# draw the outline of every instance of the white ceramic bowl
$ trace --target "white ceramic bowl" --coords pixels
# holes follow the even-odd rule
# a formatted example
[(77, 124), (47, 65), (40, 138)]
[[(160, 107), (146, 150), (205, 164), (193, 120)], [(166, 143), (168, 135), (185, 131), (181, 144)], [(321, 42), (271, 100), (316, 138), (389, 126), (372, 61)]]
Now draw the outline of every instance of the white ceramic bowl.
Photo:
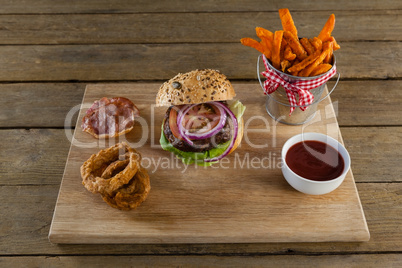
[[(350, 157), (348, 152), (343, 145), (336, 140), (326, 135), (319, 133), (303, 133), (294, 136), (287, 140), (285, 144), (283, 145), (281, 157), (282, 159), (282, 171), (283, 175), (287, 181), (291, 186), (297, 190), (306, 194), (315, 195), (320, 195), (328, 193), (334, 190), (341, 185), (347, 173), (350, 168)], [(321, 141), (333, 147), (340, 153), (344, 160), (344, 169), (341, 175), (334, 179), (326, 181), (316, 181), (307, 179), (302, 177), (298, 175), (290, 169), (286, 163), (285, 158), (287, 153), (291, 146), (299, 142), (306, 141), (308, 140)]]

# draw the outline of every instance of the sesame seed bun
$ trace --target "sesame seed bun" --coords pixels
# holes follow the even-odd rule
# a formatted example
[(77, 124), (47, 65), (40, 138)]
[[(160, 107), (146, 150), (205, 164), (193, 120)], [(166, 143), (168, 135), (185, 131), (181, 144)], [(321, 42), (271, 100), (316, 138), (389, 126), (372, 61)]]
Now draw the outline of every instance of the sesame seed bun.
[(205, 69), (201, 70), (195, 70), (182, 74), (180, 73), (168, 81), (163, 84), (160, 88), (156, 98), (156, 106), (166, 106), (202, 103), (212, 101), (218, 101), (231, 100), (236, 96), (233, 87), (225, 75), (222, 74), (218, 71), (210, 69)]

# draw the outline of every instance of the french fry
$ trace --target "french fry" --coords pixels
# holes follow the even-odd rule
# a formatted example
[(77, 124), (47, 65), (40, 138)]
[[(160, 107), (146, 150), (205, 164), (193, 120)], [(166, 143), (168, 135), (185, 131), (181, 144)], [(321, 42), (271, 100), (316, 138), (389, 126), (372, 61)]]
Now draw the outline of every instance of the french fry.
[(333, 50), (335, 51), (339, 49), (340, 49), (340, 48), (339, 44), (338, 44), (333, 36), (332, 36), (327, 40), (333, 43)]
[(298, 36), (297, 29), (294, 24), (294, 22), (291, 15), (289, 10), (286, 8), (282, 9), (279, 9), (279, 14), (282, 25), (284, 31), (288, 31), (292, 33), (295, 37), (297, 40), (298, 38)]
[(273, 45), (273, 41), (274, 35), (272, 32), (261, 27), (256, 27), (256, 32), (257, 36), (261, 39), (261, 42), (260, 42), (264, 47), (264, 52), (265, 56), (269, 59), (271, 59)]
[(274, 38), (273, 47), (271, 60), (274, 67), (275, 68), (279, 70), (280, 68), (280, 54), (281, 44), (283, 37), (283, 33), (285, 33), (281, 30), (279, 31), (275, 31), (274, 36)]
[(259, 42), (251, 38), (243, 38), (240, 40), (243, 45), (248, 46), (254, 48), (260, 52), (260, 53), (264, 53), (264, 49), (263, 45)]
[(318, 36), (318, 38), (324, 42), (328, 40), (329, 38), (330, 37), (335, 25), (335, 15), (333, 14), (332, 13)]
[(310, 55), (314, 53), (315, 49), (312, 45), (307, 38), (304, 38), (300, 39), (300, 41), (301, 44), (304, 48), (307, 53), (307, 55)]
[(328, 46), (329, 51), (327, 55), (323, 61), (323, 63), (330, 63), (332, 62), (333, 48), (333, 42), (327, 41), (323, 43), (323, 49), (326, 49)]
[(310, 76), (315, 76), (325, 73), (331, 69), (332, 67), (332, 65), (330, 64), (323, 63), (319, 65), (311, 72)]
[(262, 41), (260, 43), (263, 47), (264, 51), (263, 54), (265, 55), (267, 59), (271, 60), (272, 56), (272, 52), (271, 50), (267, 48), (266, 44)]
[[(298, 64), (299, 63), (301, 62), (296, 58), (291, 64), (293, 66)], [(296, 76), (298, 75), (298, 71), (292, 72), (289, 71), (289, 69), (287, 70), (291, 75)]]
[(284, 61), (281, 61), (281, 68), (282, 72), (285, 72), (291, 65), (290, 61), (286, 60), (282, 60)]
[(335, 15), (331, 14), (317, 37), (311, 38), (298, 38), (298, 32), (289, 10), (285, 8), (279, 10), (279, 15), (283, 30), (272, 32), (261, 27), (256, 27), (255, 29), (260, 41), (257, 41), (251, 38), (241, 38), (241, 44), (254, 48), (265, 55), (270, 61), (274, 68), (288, 74), (304, 77), (309, 76), (315, 76), (326, 72), (332, 67), (334, 50), (335, 51), (341, 48), (332, 35), (333, 30), (335, 26)]
[[(286, 45), (284, 51), (284, 56), (283, 56), (285, 60), (292, 61), (296, 58), (296, 54), (293, 53), (289, 45)], [(283, 41), (285, 41), (284, 39)]]
[(309, 41), (313, 47), (314, 47), (315, 51), (320, 51), (321, 53), (322, 47), (322, 40), (316, 37), (312, 38), (314, 39), (309, 39)]
[(290, 72), (299, 72), (312, 63), (320, 56), (321, 52), (319, 51), (315, 51), (314, 53), (303, 60), (299, 63), (295, 65), (294, 65), (287, 70)]
[(315, 68), (320, 64), (321, 64), (326, 57), (330, 51), (330, 47), (327, 45), (324, 50), (324, 46), (323, 49), (323, 50), (319, 56), (314, 61), (314, 62), (309, 65), (302, 70), (300, 71), (298, 75), (304, 77), (308, 77)]
[[(256, 27), (256, 33), (258, 37), (262, 40), (266, 40), (271, 44), (273, 43), (274, 34), (270, 31), (261, 27)], [(271, 45), (270, 49), (272, 48), (272, 45)]]
[(280, 52), (280, 61), (281, 63), (284, 59), (284, 52), (287, 45), (288, 47), (286, 40), (282, 38)]
[(332, 42), (326, 41), (327, 42), (323, 42), (322, 45), (322, 49), (323, 51), (331, 48)]
[(303, 47), (300, 43), (298, 39), (290, 32), (289, 31), (285, 31), (283, 34), (284, 39), (286, 40), (288, 44), (291, 48), (293, 52), (299, 60), (302, 60), (306, 58), (307, 56), (307, 54)]

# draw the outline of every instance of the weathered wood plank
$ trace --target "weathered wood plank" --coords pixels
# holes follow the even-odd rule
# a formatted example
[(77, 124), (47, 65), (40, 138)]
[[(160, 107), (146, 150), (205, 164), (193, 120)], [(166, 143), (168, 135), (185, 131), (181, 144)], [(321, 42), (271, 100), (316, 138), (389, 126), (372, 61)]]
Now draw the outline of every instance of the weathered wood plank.
[[(341, 126), (354, 126), (363, 125), (367, 126), (382, 125), (402, 125), (402, 110), (400, 105), (402, 102), (402, 85), (400, 80), (372, 80), (370, 81), (341, 81), (331, 96), (332, 101), (338, 109), (338, 121)], [(328, 86), (332, 87), (335, 82), (328, 82)]]
[[(105, 14), (83, 15), (70, 14), (46, 15), (0, 15), (0, 44), (103, 44), (136, 43), (220, 43), (238, 42), (243, 37), (252, 37), (258, 40), (254, 30), (257, 25), (273, 31), (283, 29), (277, 12), (256, 12), (236, 13), (187, 13), (179, 14), (175, 13), (117, 14)], [(333, 34), (341, 44), (343, 41), (384, 40), (392, 41), (401, 40), (402, 18), (400, 10), (382, 11), (341, 11), (336, 13), (337, 22)], [(291, 12), (298, 29), (299, 35), (309, 37), (317, 36), (331, 13), (330, 11), (322, 11), (318, 12)], [(356, 24), (356, 17), (360, 19)]]
[[(19, 83), (15, 84), (1, 84), (0, 87), (2, 98), (0, 98), (0, 127), (63, 127), (65, 119), (69, 111), (74, 107), (81, 104), (83, 95), (85, 88), (85, 84), (71, 83)], [(75, 125), (77, 113), (71, 120)], [(74, 126), (69, 122), (68, 127)]]
[(398, 254), (382, 254), (378, 255), (368, 254), (360, 255), (328, 255), (314, 256), (292, 255), (243, 256), (144, 256), (82, 256), (38, 257), (0, 257), (0, 263), (5, 267), (52, 267), (56, 268), (61, 267), (113, 267), (117, 265), (120, 267), (164, 267), (168, 266), (181, 267), (265, 267), (268, 265), (271, 267), (311, 267), (314, 262), (314, 267), (348, 267), (356, 265), (360, 267), (402, 267), (402, 255)]
[[(68, 113), (72, 108), (81, 103), (86, 83), (18, 83), (16, 84), (0, 84), (0, 91), (2, 95), (0, 99), (0, 127), (63, 127), (65, 123), (65, 119)], [(381, 80), (379, 81), (341, 81), (338, 85), (337, 89), (332, 93), (331, 98), (338, 112), (338, 121), (341, 126), (355, 126), (362, 125), (366, 126), (383, 125), (402, 125), (402, 109), (399, 108), (402, 101), (402, 86), (399, 80)], [(235, 87), (246, 91), (250, 91), (255, 87), (259, 87), (259, 83), (242, 83), (234, 82)], [(154, 83), (154, 91), (150, 92), (144, 92), (144, 94), (156, 95), (158, 89), (162, 82), (158, 83)], [(74, 127), (76, 119), (76, 115), (72, 120), (68, 122), (67, 127)], [(250, 98), (260, 98), (264, 97), (261, 89), (261, 95), (254, 96), (250, 94)], [(330, 88), (335, 84), (331, 80), (328, 84)]]
[(196, 2), (183, 0), (169, 1), (149, 1), (145, 0), (137, 1), (113, 0), (97, 0), (81, 1), (77, 0), (67, 1), (37, 0), (34, 5), (28, 5), (25, 0), (11, 1), (2, 0), (0, 3), (2, 7), (1, 13), (6, 14), (11, 13), (15, 14), (50, 13), (129, 13), (152, 12), (183, 12), (242, 11), (276, 11), (280, 8), (288, 7), (294, 10), (329, 10), (333, 11), (342, 10), (371, 10), (375, 9), (380, 10), (390, 10), (401, 9), (402, 5), (397, 1), (388, 0), (382, 1), (349, 1), (345, 0), (335, 1), (326, 1), (324, 5), (319, 1), (311, 1), (307, 2), (294, 0), (290, 0), (285, 2), (271, 2), (265, 4), (258, 0), (241, 0), (229, 1), (231, 0), (220, 1), (219, 5), (212, 1), (198, 1)]
[(243, 255), (254, 254), (279, 254), (340, 253), (398, 252), (402, 251), (402, 233), (400, 229), (402, 222), (402, 183), (364, 183), (357, 185), (371, 235), (370, 242), (358, 243), (279, 243), (266, 244), (262, 243), (252, 244), (183, 244), (161, 245), (57, 245), (49, 243), (47, 238), (59, 187), (57, 185), (21, 186), (0, 186), (0, 211), (2, 211), (2, 221), (0, 221), (0, 255), (16, 255), (37, 254), (56, 255), (75, 254), (79, 255), (86, 254), (153, 254), (182, 254), (205, 255), (211, 254), (226, 255), (239, 254)]
[(381, 181), (385, 178), (392, 181), (402, 181), (402, 168), (400, 162), (402, 158), (402, 132), (400, 127), (396, 127), (364, 128), (361, 127), (357, 128), (342, 128), (341, 131), (344, 139), (345, 145), (351, 156), (352, 169), (356, 180), (359, 181)]
[[(232, 79), (257, 79), (256, 64), (258, 52), (239, 43), (207, 43), (205, 44), (169, 44), (149, 45), (133, 44), (111, 45), (97, 45), (23, 46), (2, 46), (0, 53), (0, 81), (69, 81), (73, 80), (92, 81), (123, 80), (155, 80), (168, 79), (180, 72), (203, 68), (211, 68), (218, 69)], [(347, 42), (342, 44), (342, 48), (336, 52), (338, 69), (343, 78), (356, 78), (360, 79), (369, 78), (402, 78), (402, 65), (395, 60), (402, 48), (402, 42)], [(24, 72), (20, 67), (24, 65)]]
[(8, 184), (13, 185), (40, 184), (60, 184), (70, 145), (66, 137), (64, 130), (44, 129), (31, 129), (29, 130), (19, 129), (13, 130), (0, 130), (1, 147), (0, 154), (0, 185)]

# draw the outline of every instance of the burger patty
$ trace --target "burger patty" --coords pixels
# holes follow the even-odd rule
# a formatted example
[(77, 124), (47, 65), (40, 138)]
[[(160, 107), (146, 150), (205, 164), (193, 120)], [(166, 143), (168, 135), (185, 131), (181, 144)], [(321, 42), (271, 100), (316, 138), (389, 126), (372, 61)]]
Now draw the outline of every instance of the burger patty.
[(170, 107), (167, 111), (165, 115), (164, 123), (163, 127), (165, 136), (172, 145), (179, 150), (186, 152), (204, 152), (215, 148), (219, 145), (230, 141), (231, 137), (231, 123), (228, 115), (226, 122), (223, 128), (215, 135), (209, 138), (198, 140), (193, 140), (193, 145), (188, 144), (186, 141), (176, 138), (173, 134), (170, 128), (169, 123), (169, 117), (170, 111), (172, 107)]

